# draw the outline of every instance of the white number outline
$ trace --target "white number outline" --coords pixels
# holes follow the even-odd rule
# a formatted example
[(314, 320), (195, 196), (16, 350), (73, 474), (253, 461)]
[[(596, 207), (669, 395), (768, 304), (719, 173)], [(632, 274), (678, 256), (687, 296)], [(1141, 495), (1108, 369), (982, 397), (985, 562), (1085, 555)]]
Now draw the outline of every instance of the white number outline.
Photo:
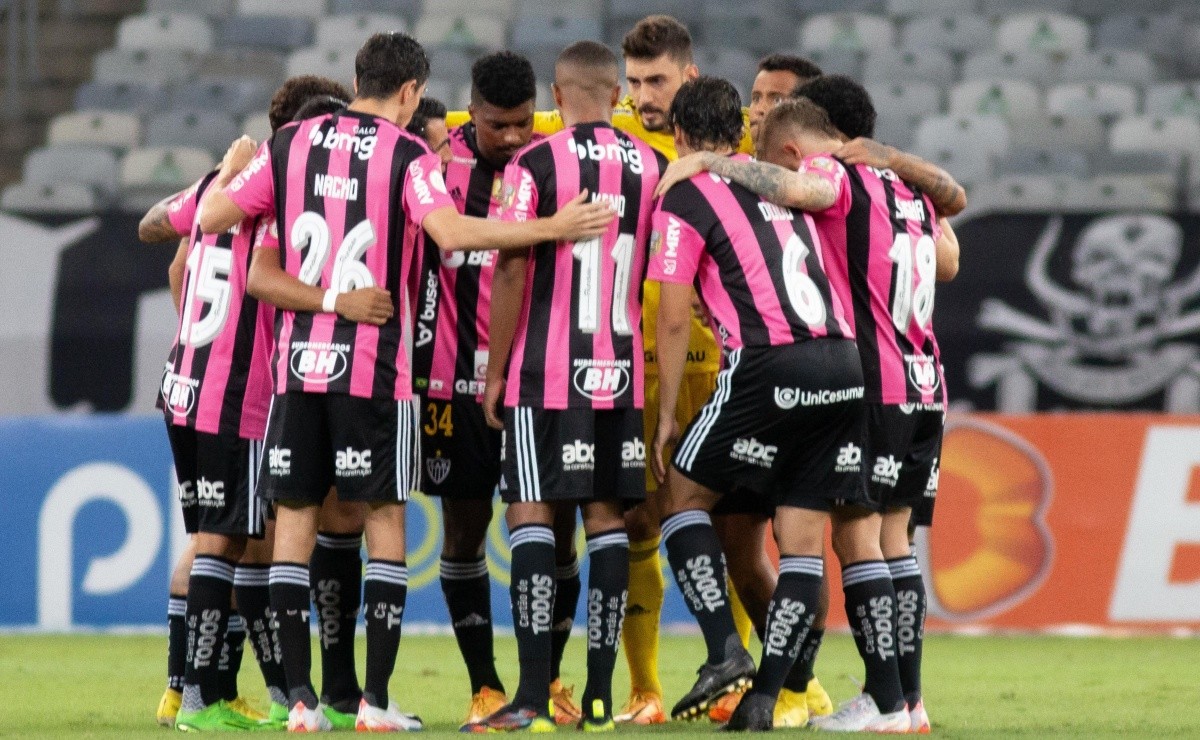
[[(576, 242), (572, 248), (572, 255), (580, 264), (578, 291), (578, 328), (582, 333), (593, 334), (600, 328), (601, 288), (600, 244), (602, 239), (596, 238)], [(631, 289), (632, 266), (635, 243), (634, 234), (620, 233), (610, 253), (615, 262), (611, 318), (611, 327), (614, 334), (628, 337), (633, 334), (634, 328), (629, 315), (628, 300)]]
[(805, 261), (811, 250), (796, 233), (792, 233), (783, 250), (783, 259), (782, 272), (789, 301), (801, 320), (811, 327), (824, 325), (827, 318), (827, 312), (823, 298), (817, 285), (804, 269)]
[[(340, 293), (376, 285), (374, 276), (361, 260), (367, 250), (377, 242), (372, 222), (364, 220), (351, 229), (345, 236), (334, 258), (334, 264), (330, 279), (330, 287)], [(331, 251), (331, 234), (328, 224), (322, 215), (312, 211), (305, 211), (295, 221), (291, 228), (290, 246), (293, 250), (304, 253), (298, 276), (299, 281), (315, 286), (319, 284)]]
[[(232, 295), (232, 290), (227, 279), (232, 269), (232, 249), (211, 245), (202, 245), (199, 249), (194, 249), (187, 259), (189, 278), (184, 303), (179, 340), (183, 344), (194, 347), (207, 346), (220, 335), (228, 319)], [(210, 305), (210, 310), (200, 319), (192, 323), (195, 316), (195, 304), (197, 300)]]
[[(897, 330), (905, 332), (914, 321), (921, 330), (926, 329), (934, 311), (936, 280), (936, 244), (930, 235), (922, 234), (914, 244), (909, 233), (897, 233), (888, 255), (895, 265), (896, 277), (896, 287), (891, 308), (893, 323)], [(914, 272), (917, 283), (914, 287)]]

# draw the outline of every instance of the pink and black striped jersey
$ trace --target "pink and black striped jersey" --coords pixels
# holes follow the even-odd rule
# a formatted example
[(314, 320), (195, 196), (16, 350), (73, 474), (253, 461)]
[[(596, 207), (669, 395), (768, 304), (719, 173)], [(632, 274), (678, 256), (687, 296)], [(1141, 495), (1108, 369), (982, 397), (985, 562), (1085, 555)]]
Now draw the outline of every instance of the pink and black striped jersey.
[(411, 288), (425, 236), (420, 223), (431, 211), (454, 205), (446, 190), (439, 161), (426, 144), (389, 121), (349, 110), (284, 126), (262, 147), (243, 172), (232, 181), (227, 191), (234, 202), (248, 214), (277, 213), (283, 269), (305, 283), (342, 292), (375, 285), (391, 291), (395, 309), (394, 317), (382, 326), (355, 323), (334, 313), (280, 312), (274, 361), (278, 392), (341, 393), (358, 397), (408, 399), (412, 394), (411, 366), (404, 341), (412, 306)]
[(212, 434), (232, 434), (248, 439), (262, 439), (272, 392), (270, 361), (274, 307), (258, 301), (246, 293), (246, 282), (253, 250), (272, 236), (267, 231), (274, 217), (248, 217), (224, 234), (202, 235), (195, 221), (197, 205), (215, 177), (214, 171), (170, 202), (167, 216), (178, 232), (190, 234), (185, 266), (178, 329), (166, 364), (157, 406), (163, 409), (170, 423)]
[[(443, 254), (432, 240), (426, 240), (419, 280), (416, 290), (417, 300), (414, 335), (414, 388), (435, 399), (451, 399), (457, 394), (480, 398), (483, 391), (488, 355), (488, 329), (492, 280), (496, 259), (495, 251), (458, 252)], [(494, 169), (480, 154), (476, 145), (474, 123), (467, 123), (448, 132), (452, 157), (445, 170), (446, 186), (459, 211), (467, 215), (485, 218), (498, 216), (504, 171)]]
[(646, 260), (653, 192), (666, 164), (665, 158), (643, 142), (602, 123), (587, 123), (572, 127), (522, 149), (505, 170), (502, 217), (510, 222), (551, 215), (586, 188), (592, 201), (609, 203), (618, 214), (603, 237), (572, 243), (546, 242), (529, 250), (525, 293), (508, 372), (505, 405), (554, 409), (577, 408), (641, 408), (643, 404), (643, 352), (641, 330), (641, 292)]
[(844, 286), (853, 307), (851, 313), (863, 367), (867, 402), (888, 404), (945, 403), (944, 377), (932, 321), (936, 280), (936, 242), (942, 233), (930, 198), (889, 170), (881, 170), (862, 165), (848, 167), (829, 155), (806, 157), (799, 170), (828, 179), (838, 196), (830, 209), (812, 215), (818, 234), (826, 249), (826, 265), (834, 285)]
[[(822, 263), (822, 251), (807, 214), (771, 204), (745, 188), (710, 173), (702, 173), (668, 190), (654, 213), (648, 279), (694, 286), (712, 318), (714, 332), (726, 352), (737, 348), (789, 345), (820, 337), (853, 338), (853, 331), (847, 320), (840, 297), (831, 287)], [(733, 155), (736, 160), (747, 160), (746, 155)]]

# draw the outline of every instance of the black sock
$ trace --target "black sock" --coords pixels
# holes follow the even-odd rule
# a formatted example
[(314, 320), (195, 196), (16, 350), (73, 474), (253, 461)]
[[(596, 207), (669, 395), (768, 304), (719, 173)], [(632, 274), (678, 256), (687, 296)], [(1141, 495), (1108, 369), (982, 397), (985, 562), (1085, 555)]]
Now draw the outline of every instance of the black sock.
[(298, 702), (303, 702), (307, 708), (313, 709), (318, 705), (317, 697), (311, 681), (311, 652), (309, 618), (310, 605), (309, 590), (309, 570), (306, 565), (298, 563), (277, 562), (271, 566), (269, 578), (270, 603), (282, 657), (288, 689), (287, 705), (289, 709)]
[[(587, 605), (587, 682), (582, 698), (583, 716), (601, 719), (612, 715), (612, 676), (620, 643), (620, 636), (628, 594), (629, 574), (629, 541), (626, 532), (622, 529), (593, 535), (587, 539), (587, 549), (590, 562)], [(603, 702), (603, 714), (595, 716), (593, 706), (596, 700)]]
[(186, 616), (187, 624), (187, 658), (184, 683), (183, 710), (197, 711), (221, 700), (218, 672), (224, 638), (230, 613), (234, 571), (234, 564), (222, 558), (198, 554), (193, 562), (189, 580)]
[(737, 635), (727, 591), (727, 578), (724, 554), (708, 513), (700, 510), (687, 510), (668, 517), (662, 523), (662, 538), (665, 543), (672, 571), (689, 609), (698, 622), (704, 636), (708, 653), (707, 662), (713, 664), (724, 662), (729, 637)]
[(167, 687), (181, 692), (183, 687), (187, 648), (186, 605), (186, 596), (170, 594), (168, 602), (168, 645), (167, 668)]
[(555, 598), (554, 561), (554, 534), (550, 527), (542, 525), (522, 525), (510, 531), (511, 569), (510, 591), (515, 635), (517, 639), (520, 674), (518, 689), (511, 702), (515, 706), (533, 709), (543, 715), (548, 712), (551, 652), (551, 627)]
[(322, 662), (321, 700), (343, 711), (356, 711), (361, 695), (356, 671), (354, 650), (357, 621), (362, 601), (363, 564), (361, 555), (362, 535), (319, 533), (310, 563), (311, 597), (314, 604)]
[(921, 698), (921, 666), (923, 642), (923, 633), (927, 604), (926, 592), (919, 565), (914, 556), (887, 561), (896, 594), (898, 615), (896, 625), (898, 667), (902, 689), (907, 703), (913, 707)]
[(235, 572), (234, 589), (241, 614), (245, 620), (250, 644), (260, 669), (271, 701), (287, 706), (287, 684), (275, 629), (271, 625), (269, 578), (270, 565), (237, 565)]
[(556, 587), (551, 632), (551, 681), (560, 678), (562, 660), (570, 635), (582, 588), (579, 572), (579, 564), (577, 559), (566, 565), (556, 565), (555, 572)]
[(776, 698), (796, 660), (804, 640), (815, 618), (818, 607), (823, 570), (822, 558), (813, 556), (791, 556), (781, 555), (778, 581), (768, 609), (762, 655), (752, 691)]
[(895, 593), (887, 565), (882, 561), (863, 561), (843, 567), (843, 584), (846, 610), (851, 631), (865, 667), (864, 689), (875, 701), (880, 712), (886, 714), (901, 710), (905, 704), (899, 678), (895, 640), (895, 628), (897, 616)]
[(363, 689), (363, 697), (371, 706), (388, 709), (388, 684), (394, 670), (401, 634), (403, 615), (407, 594), (408, 572), (405, 562), (372, 559), (367, 562), (364, 580), (364, 604), (366, 615), (367, 656), (366, 665), (366, 678)]
[(440, 580), (458, 646), (468, 671), (472, 695), (486, 686), (504, 693), (504, 688), (495, 669), (493, 629), (491, 607), (490, 580), (486, 559), (455, 560), (442, 557), (440, 564)]
[(236, 610), (229, 615), (222, 648), (221, 656), (218, 666), (218, 683), (221, 698), (230, 701), (237, 699), (239, 694), (238, 680), (247, 633), (244, 620)]
[(784, 683), (784, 687), (791, 691), (799, 693), (805, 692), (809, 683), (815, 676), (814, 671), (815, 661), (824, 636), (824, 629), (809, 629), (801, 645), (801, 649), (792, 669)]

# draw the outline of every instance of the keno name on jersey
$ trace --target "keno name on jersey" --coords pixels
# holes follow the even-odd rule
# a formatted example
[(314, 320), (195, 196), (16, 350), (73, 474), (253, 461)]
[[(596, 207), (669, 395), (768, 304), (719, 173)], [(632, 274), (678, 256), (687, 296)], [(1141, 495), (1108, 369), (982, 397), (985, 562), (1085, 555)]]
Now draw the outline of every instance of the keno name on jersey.
[(641, 153), (632, 142), (622, 139), (606, 145), (602, 145), (589, 138), (582, 143), (576, 142), (574, 138), (568, 138), (567, 143), (567, 149), (581, 160), (589, 159), (593, 161), (618, 160), (628, 165), (631, 173), (640, 175), (645, 171)]
[(774, 392), (775, 405), (783, 410), (789, 410), (799, 405), (805, 406), (828, 405), (863, 398), (865, 393), (865, 386), (835, 390), (826, 389), (815, 391), (793, 388), (775, 387)]

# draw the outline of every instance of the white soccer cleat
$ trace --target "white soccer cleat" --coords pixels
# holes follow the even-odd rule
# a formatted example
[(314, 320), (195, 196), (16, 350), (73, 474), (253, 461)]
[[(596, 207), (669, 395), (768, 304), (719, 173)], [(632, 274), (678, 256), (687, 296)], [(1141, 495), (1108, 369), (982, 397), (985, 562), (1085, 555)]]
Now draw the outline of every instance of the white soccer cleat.
[(369, 705), (364, 698), (360, 703), (355, 729), (359, 732), (389, 732), (418, 731), (423, 729), (423, 724), (419, 716), (402, 713), (393, 702), (387, 710)]
[(853, 699), (842, 704), (837, 711), (828, 716), (814, 717), (810, 720), (810, 726), (823, 731), (845, 732), (907, 733), (910, 729), (910, 716), (906, 707), (896, 712), (881, 714), (873, 698), (868, 693), (863, 692)]
[(297, 702), (289, 712), (286, 731), (299, 733), (318, 732), (330, 732), (334, 729), (330, 721), (325, 715), (321, 705), (311, 709), (307, 708), (303, 702)]
[(931, 730), (930, 720), (923, 704), (923, 699), (921, 699), (909, 710), (910, 724), (910, 728), (909, 732), (915, 734), (929, 734)]

